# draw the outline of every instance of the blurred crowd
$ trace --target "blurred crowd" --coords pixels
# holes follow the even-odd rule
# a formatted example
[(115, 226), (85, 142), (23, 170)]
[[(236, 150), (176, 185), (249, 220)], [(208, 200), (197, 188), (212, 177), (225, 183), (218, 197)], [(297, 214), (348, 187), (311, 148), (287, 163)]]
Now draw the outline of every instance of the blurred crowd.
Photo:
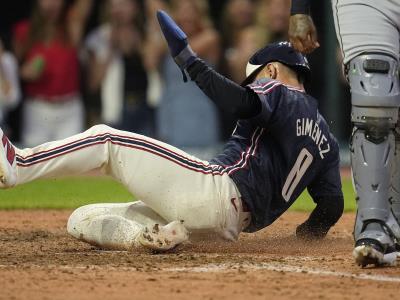
[[(176, 146), (184, 148), (214, 147), (232, 131), (234, 122), (229, 115), (224, 115), (192, 82), (184, 83), (180, 71), (169, 55), (155, 16), (157, 9), (167, 10), (187, 34), (190, 44), (196, 53), (223, 74), (240, 84), (245, 77), (245, 68), (248, 58), (259, 48), (269, 42), (286, 39), (291, 0), (226, 0), (219, 19), (211, 18), (208, 0), (103, 0), (99, 6), (91, 0), (36, 0), (29, 18), (19, 21), (13, 25), (10, 50), (0, 45), (0, 125), (23, 146), (31, 146), (75, 134), (96, 123), (105, 123), (117, 128), (151, 136)], [(19, 107), (21, 112), (19, 121), (10, 120), (10, 112)], [(93, 13), (96, 9), (96, 25), (88, 29), (88, 19)], [(15, 124), (20, 124), (18, 133)]]

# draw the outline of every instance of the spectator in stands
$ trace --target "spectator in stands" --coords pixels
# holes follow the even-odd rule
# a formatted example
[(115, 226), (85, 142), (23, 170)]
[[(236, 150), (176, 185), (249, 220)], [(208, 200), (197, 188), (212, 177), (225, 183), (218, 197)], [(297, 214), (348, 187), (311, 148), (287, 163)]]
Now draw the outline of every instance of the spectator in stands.
[[(165, 49), (165, 44), (149, 41), (152, 56), (146, 61), (154, 61), (159, 67), (164, 83), (164, 87), (160, 103), (157, 110), (157, 120), (156, 124), (159, 138), (175, 146), (185, 148), (214, 146), (219, 140), (219, 130), (218, 113), (215, 107), (207, 97), (191, 82), (183, 83), (181, 72)], [(171, 5), (172, 13), (176, 21), (186, 33), (194, 51), (212, 65), (217, 63), (220, 53), (219, 37), (209, 20), (207, 0), (188, 0), (184, 1), (172, 0)]]
[(169, 10), (165, 0), (144, 0), (146, 19), (145, 30), (146, 37), (144, 61), (148, 76), (148, 82), (147, 99), (150, 106), (157, 107), (160, 101), (162, 93), (162, 80), (159, 67), (160, 62), (165, 52), (165, 41), (163, 36), (161, 33), (158, 21), (155, 17), (158, 10)]
[(250, 57), (254, 54), (256, 50), (260, 48), (258, 41), (257, 33), (254, 26), (250, 26), (242, 29), (238, 32), (236, 40), (232, 47), (227, 50), (225, 54), (225, 58), (228, 69), (229, 75), (232, 80), (240, 84), (246, 77), (245, 71), (247, 63)]
[[(223, 11), (220, 26), (222, 30), (223, 46), (223, 54), (219, 65), (221, 72), (239, 84), (245, 79), (245, 69), (249, 58), (255, 51), (270, 42), (283, 38), (286, 33), (286, 29), (288, 25), (290, 5), (290, 0), (228, 0)], [(222, 134), (225, 138), (231, 134), (236, 122), (231, 115), (220, 112)]]
[(253, 25), (255, 17), (255, 8), (254, 1), (250, 0), (228, 0), (225, 5), (222, 15), (222, 22), (220, 25), (222, 33), (222, 44), (225, 49), (228, 49), (234, 46), (239, 36), (240, 31), (248, 26)]
[(89, 92), (94, 93), (99, 91), (101, 102), (101, 122), (108, 124), (121, 129), (152, 136), (154, 129), (154, 113), (147, 103), (147, 91), (148, 81), (143, 58), (145, 36), (144, 31), (144, 21), (140, 12), (140, 7), (137, 0), (106, 0), (103, 10), (106, 14), (105, 22), (92, 32), (86, 40), (86, 47), (89, 53)]
[(19, 84), (18, 71), (18, 65), (16, 59), (13, 54), (9, 52), (4, 49), (2, 41), (0, 39), (0, 127), (5, 128), (4, 119), (6, 114), (8, 110), (14, 108), (18, 103), (20, 99), (21, 95)]
[(256, 28), (256, 32), (259, 39), (258, 42), (261, 46), (276, 41), (287, 40), (287, 34), (289, 23), (291, 0), (259, 0), (257, 5)]
[(225, 59), (229, 76), (235, 81), (239, 83), (245, 78), (245, 70), (247, 62), (251, 55), (258, 49), (264, 45), (275, 41), (286, 40), (286, 36), (289, 22), (290, 10), (290, 0), (258, 0), (256, 8), (256, 18), (254, 23), (249, 26), (237, 27), (237, 32), (234, 34), (235, 38), (231, 43), (230, 47), (225, 50)]
[[(242, 32), (254, 24), (256, 11), (255, 0), (227, 0), (223, 8), (220, 24), (223, 49), (218, 66), (221, 73), (227, 76), (235, 82), (240, 83), (244, 77), (244, 69), (250, 56), (254, 53), (254, 42), (247, 43), (247, 35), (242, 34)], [(223, 111), (219, 111), (219, 116), (221, 120), (221, 131), (224, 139), (228, 138), (232, 133), (237, 121), (232, 115)]]
[(63, 138), (79, 132), (83, 129), (83, 108), (80, 97), (79, 88), (79, 73), (78, 50), (83, 34), (85, 23), (92, 4), (92, 0), (76, 0), (71, 5), (67, 5), (68, 1), (64, 0), (36, 0), (30, 19), (19, 22), (15, 27), (13, 40), (15, 53), (21, 65), (20, 74), (24, 84), (24, 91), (27, 98), (24, 104), (23, 112), (22, 141), (26, 146), (33, 146), (51, 140)]

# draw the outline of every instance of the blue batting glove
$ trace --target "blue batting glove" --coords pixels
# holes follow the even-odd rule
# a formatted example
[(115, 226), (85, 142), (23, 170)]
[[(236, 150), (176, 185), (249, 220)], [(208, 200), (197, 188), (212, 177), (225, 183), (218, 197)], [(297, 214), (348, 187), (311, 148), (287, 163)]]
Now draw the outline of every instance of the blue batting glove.
[(193, 51), (188, 43), (187, 36), (175, 22), (165, 11), (159, 10), (157, 13), (157, 18), (164, 36), (166, 40), (172, 56), (179, 67), (182, 71), (192, 64), (195, 60), (197, 56)]

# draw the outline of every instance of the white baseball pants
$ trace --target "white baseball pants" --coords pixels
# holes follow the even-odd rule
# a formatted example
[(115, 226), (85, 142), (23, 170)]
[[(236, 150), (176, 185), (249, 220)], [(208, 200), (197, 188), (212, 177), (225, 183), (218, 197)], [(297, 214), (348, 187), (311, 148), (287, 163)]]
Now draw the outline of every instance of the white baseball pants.
[(68, 226), (69, 232), (76, 237), (95, 244), (115, 248), (125, 248), (144, 225), (159, 223), (164, 224), (177, 220), (183, 220), (186, 228), (192, 232), (215, 232), (228, 240), (236, 240), (239, 234), (249, 222), (249, 214), (243, 212), (240, 194), (224, 167), (209, 164), (167, 144), (141, 135), (117, 130), (104, 125), (97, 125), (82, 133), (63, 140), (48, 143), (29, 149), (16, 149), (17, 157), (17, 184), (21, 184), (40, 178), (80, 174), (99, 168), (122, 184), (142, 202), (134, 203), (89, 205), (77, 209), (70, 218)]

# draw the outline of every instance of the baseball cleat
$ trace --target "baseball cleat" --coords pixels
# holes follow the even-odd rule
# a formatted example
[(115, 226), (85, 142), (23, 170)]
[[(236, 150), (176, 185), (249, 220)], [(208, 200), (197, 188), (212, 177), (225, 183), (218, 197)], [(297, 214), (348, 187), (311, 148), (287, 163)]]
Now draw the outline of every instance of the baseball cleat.
[(353, 256), (357, 264), (362, 267), (366, 267), (368, 265), (374, 265), (375, 267), (392, 266), (396, 266), (397, 252), (388, 250), (384, 251), (382, 246), (376, 241), (370, 240), (360, 240), (356, 245), (353, 251)]
[(17, 176), (16, 175), (16, 168), (15, 149), (14, 147), (0, 128), (0, 188), (4, 188), (2, 189), (13, 187), (16, 183)]
[(155, 224), (152, 229), (145, 227), (142, 233), (139, 235), (138, 240), (139, 243), (146, 248), (158, 251), (166, 251), (172, 249), (182, 243), (188, 240), (189, 234), (185, 227), (183, 225), (183, 221), (174, 221), (164, 226), (160, 226), (159, 224)]

